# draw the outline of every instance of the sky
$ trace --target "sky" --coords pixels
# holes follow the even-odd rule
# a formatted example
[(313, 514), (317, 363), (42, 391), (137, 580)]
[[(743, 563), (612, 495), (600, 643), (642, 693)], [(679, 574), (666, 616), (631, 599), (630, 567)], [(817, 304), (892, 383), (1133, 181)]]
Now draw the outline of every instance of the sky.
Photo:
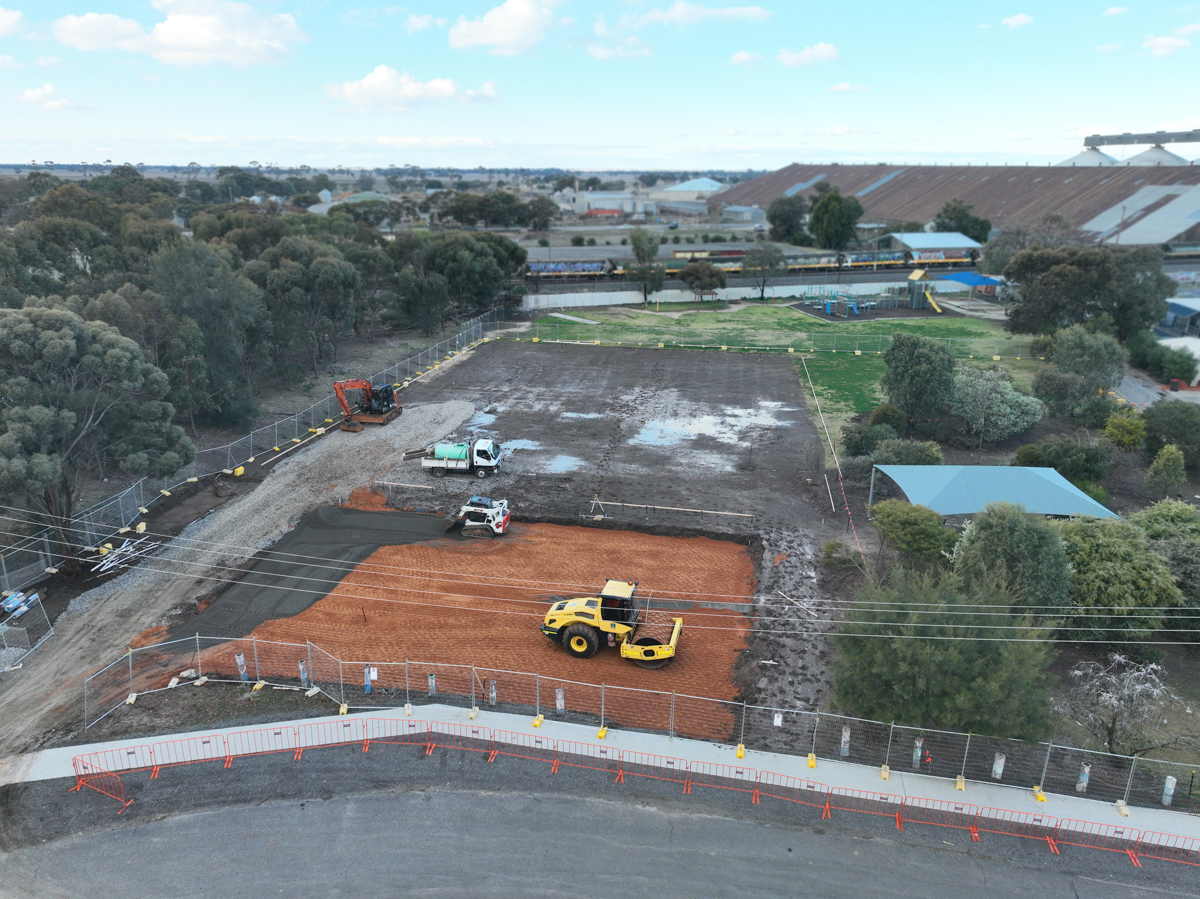
[[(364, 6), (315, 0), (0, 0), (0, 44), (0, 162), (116, 163), (276, 165), (556, 167), (596, 170), (774, 169), (792, 162), (1046, 163), (1072, 156), (1086, 134), (1200, 129), (1200, 6), (1165, 3), (1119, 6), (1085, 0), (975, 2), (773, 2), (736, 6), (675, 0), (430, 0), (405, 6)], [(1172, 148), (1189, 159), (1200, 157), (1200, 143)], [(1111, 149), (1121, 159), (1144, 148)]]

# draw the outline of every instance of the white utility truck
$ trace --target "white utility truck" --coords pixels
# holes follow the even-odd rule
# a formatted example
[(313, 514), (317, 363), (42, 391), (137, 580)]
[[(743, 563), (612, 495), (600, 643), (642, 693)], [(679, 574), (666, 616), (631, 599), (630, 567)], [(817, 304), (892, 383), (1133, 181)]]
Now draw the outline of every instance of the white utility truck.
[(479, 478), (486, 478), (500, 469), (502, 452), (501, 445), (490, 439), (479, 439), (471, 443), (439, 444), (419, 450), (412, 450), (404, 453), (402, 460), (406, 461), (419, 458), (423, 469), (428, 470), (433, 477), (440, 478), (450, 471), (468, 472)]

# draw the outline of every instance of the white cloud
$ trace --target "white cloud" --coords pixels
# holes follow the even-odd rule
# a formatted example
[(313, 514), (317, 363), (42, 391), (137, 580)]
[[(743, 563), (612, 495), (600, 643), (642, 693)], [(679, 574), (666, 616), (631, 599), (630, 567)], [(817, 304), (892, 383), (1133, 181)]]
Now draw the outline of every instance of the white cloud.
[(1105, 53), (1114, 52), (1122, 48), (1122, 44), (1118, 43), (1113, 43), (1111, 44), (1104, 44), (1096, 47), (1097, 51)]
[(830, 92), (861, 92), (869, 90), (864, 86), (858, 86), (845, 82), (843, 82), (832, 85), (829, 89)]
[(363, 112), (374, 111), (404, 112), (419, 104), (431, 102), (462, 101), (483, 98), (491, 99), (498, 97), (494, 82), (487, 82), (478, 90), (462, 90), (454, 80), (445, 78), (422, 82), (406, 72), (399, 72), (385, 65), (380, 65), (359, 81), (325, 85), (325, 91), (328, 96), (346, 102), (349, 107)]
[(11, 69), (15, 70), (24, 68), (23, 64), (16, 61), (13, 57), (6, 55), (0, 55), (0, 69)]
[(764, 57), (758, 54), (745, 51), (739, 51), (732, 56), (730, 61), (732, 65), (738, 66), (747, 65), (753, 65), (762, 61)]
[(689, 25), (711, 20), (742, 21), (764, 21), (773, 15), (770, 11), (758, 6), (714, 7), (697, 6), (678, 0), (674, 4), (666, 9), (649, 10), (637, 17), (636, 26), (640, 27), (650, 24), (681, 25)]
[(2, 36), (14, 33), (19, 29), (23, 15), (20, 11), (12, 10), (0, 7), (0, 36)]
[(1190, 41), (1183, 37), (1169, 36), (1150, 36), (1141, 46), (1149, 51), (1154, 57), (1164, 57), (1172, 55), (1177, 51), (1190, 46)]
[(637, 58), (651, 55), (652, 50), (650, 46), (636, 36), (630, 36), (612, 46), (601, 43), (588, 44), (587, 53), (597, 59), (606, 60), (614, 57), (623, 58)]
[(1102, 14), (1105, 16), (1114, 16), (1121, 15), (1129, 11), (1128, 8), (1124, 7), (1114, 6), (1115, 7), (1110, 7)]
[(450, 29), (449, 42), (451, 47), (459, 50), (483, 46), (492, 47), (491, 53), (498, 55), (517, 55), (530, 49), (542, 40), (545, 32), (553, 23), (553, 8), (560, 0), (507, 0), (501, 5), (493, 8), (479, 18), (468, 20), (462, 15)]
[(1032, 17), (1024, 13), (1020, 13), (1007, 18), (1002, 19), (1002, 24), (1012, 29), (1014, 29), (1031, 24), (1034, 20)]
[(22, 102), (31, 103), (46, 109), (59, 109), (74, 106), (69, 100), (54, 96), (55, 92), (53, 83), (47, 83), (41, 88), (30, 88), (23, 92), (18, 99)]
[(235, 0), (152, 0), (152, 5), (167, 16), (147, 33), (140, 22), (111, 14), (89, 13), (65, 16), (52, 23), (53, 34), (62, 44), (82, 50), (120, 50), (147, 54), (166, 64), (184, 66), (223, 64), (235, 67), (283, 61), (293, 45), (307, 39), (291, 15), (267, 13)]
[(810, 65), (817, 62), (831, 62), (839, 59), (839, 54), (835, 46), (825, 42), (821, 42), (797, 52), (793, 52), (782, 48), (776, 58), (787, 67), (794, 67)]
[(1185, 37), (1200, 32), (1200, 23), (1194, 23), (1175, 30), (1174, 34), (1178, 36)]
[(434, 16), (427, 14), (409, 14), (406, 23), (406, 31), (411, 35), (430, 27), (434, 21)]
[(55, 56), (44, 56), (42, 57), (38, 57), (36, 61), (37, 65), (43, 67), (51, 67), (61, 64), (61, 59)]

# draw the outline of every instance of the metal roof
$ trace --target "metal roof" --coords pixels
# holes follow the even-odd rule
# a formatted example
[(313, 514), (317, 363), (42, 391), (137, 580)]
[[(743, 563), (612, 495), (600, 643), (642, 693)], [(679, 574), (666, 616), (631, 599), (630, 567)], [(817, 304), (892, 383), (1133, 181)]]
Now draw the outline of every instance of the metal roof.
[(983, 245), (958, 232), (899, 232), (887, 235), (910, 249), (917, 250), (960, 249), (978, 249)]
[(693, 179), (665, 188), (661, 189), (665, 191), (678, 191), (687, 192), (716, 191), (724, 187), (721, 183), (706, 177)]
[(1012, 466), (926, 466), (878, 465), (877, 469), (890, 477), (904, 492), (911, 503), (925, 506), (942, 515), (970, 514), (984, 511), (988, 503), (1004, 501), (1019, 504), (1032, 513), (1061, 516), (1081, 515), (1099, 518), (1118, 518), (1116, 514), (1083, 493), (1052, 468), (1032, 468)]

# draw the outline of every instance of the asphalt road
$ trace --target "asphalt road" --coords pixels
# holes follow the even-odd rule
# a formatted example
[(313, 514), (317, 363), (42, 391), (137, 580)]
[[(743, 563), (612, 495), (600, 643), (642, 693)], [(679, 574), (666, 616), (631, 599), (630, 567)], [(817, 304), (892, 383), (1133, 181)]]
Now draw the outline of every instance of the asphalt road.
[(0, 892), (10, 897), (241, 897), (504, 896), (591, 897), (618, 894), (667, 897), (794, 896), (857, 899), (874, 896), (1105, 899), (1195, 895), (1177, 888), (1148, 887), (1144, 873), (1130, 867), (1128, 877), (1033, 869), (1009, 862), (908, 845), (894, 838), (822, 832), (639, 804), (557, 795), (520, 795), (441, 791), (295, 801), (187, 814), (19, 850), (0, 860)]

